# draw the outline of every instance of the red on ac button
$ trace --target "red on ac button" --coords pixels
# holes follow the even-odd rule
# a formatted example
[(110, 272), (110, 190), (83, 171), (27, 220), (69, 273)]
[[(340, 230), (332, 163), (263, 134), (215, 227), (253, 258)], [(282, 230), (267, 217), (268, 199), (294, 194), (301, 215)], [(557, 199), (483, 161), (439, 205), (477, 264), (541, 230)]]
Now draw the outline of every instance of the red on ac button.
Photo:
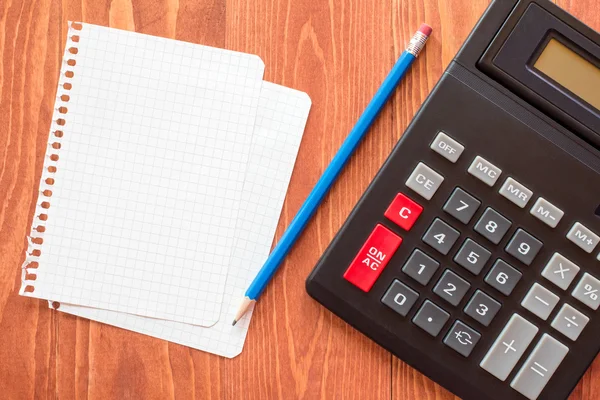
[(421, 206), (400, 192), (390, 205), (384, 215), (403, 229), (407, 231), (411, 229), (423, 210)]

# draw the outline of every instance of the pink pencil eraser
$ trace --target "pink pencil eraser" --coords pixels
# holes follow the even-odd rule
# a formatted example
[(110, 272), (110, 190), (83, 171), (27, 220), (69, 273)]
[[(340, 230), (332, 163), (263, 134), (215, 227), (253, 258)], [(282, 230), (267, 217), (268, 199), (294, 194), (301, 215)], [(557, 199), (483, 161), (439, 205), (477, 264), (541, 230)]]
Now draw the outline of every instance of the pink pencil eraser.
[(427, 36), (429, 36), (432, 32), (432, 28), (428, 25), (424, 23), (419, 27), (418, 31), (422, 33)]

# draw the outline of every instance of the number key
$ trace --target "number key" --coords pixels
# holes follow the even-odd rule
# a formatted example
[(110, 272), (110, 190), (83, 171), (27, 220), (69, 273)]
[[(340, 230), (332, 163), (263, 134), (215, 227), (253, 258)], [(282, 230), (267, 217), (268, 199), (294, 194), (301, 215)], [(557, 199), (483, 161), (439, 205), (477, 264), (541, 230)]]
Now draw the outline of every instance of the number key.
[(475, 275), (479, 274), (491, 256), (491, 252), (486, 249), (471, 239), (467, 239), (462, 246), (454, 258), (455, 262)]
[(499, 243), (505, 235), (512, 224), (511, 221), (506, 218), (492, 208), (488, 207), (475, 226), (474, 230), (495, 244)]
[(455, 306), (458, 305), (468, 290), (470, 286), (468, 282), (450, 270), (446, 270), (432, 291), (449, 303)]
[(537, 239), (522, 229), (518, 229), (506, 247), (505, 251), (526, 265), (530, 265), (539, 252), (543, 245), (542, 242)]
[(427, 285), (430, 280), (439, 267), (440, 264), (435, 260), (427, 255), (419, 249), (415, 249), (401, 270), (406, 274), (422, 285)]
[(495, 263), (485, 279), (485, 282), (507, 296), (509, 296), (521, 278), (522, 274), (517, 270), (501, 259), (498, 259)]
[(468, 224), (475, 213), (481, 204), (481, 202), (462, 189), (457, 187), (452, 194), (442, 209), (464, 224)]
[(422, 240), (442, 254), (447, 255), (454, 244), (460, 236), (460, 232), (450, 226), (440, 219), (436, 218), (423, 237)]
[(501, 304), (485, 293), (480, 290), (477, 290), (468, 303), (464, 310), (465, 313), (478, 322), (487, 327), (491, 322), (501, 308)]

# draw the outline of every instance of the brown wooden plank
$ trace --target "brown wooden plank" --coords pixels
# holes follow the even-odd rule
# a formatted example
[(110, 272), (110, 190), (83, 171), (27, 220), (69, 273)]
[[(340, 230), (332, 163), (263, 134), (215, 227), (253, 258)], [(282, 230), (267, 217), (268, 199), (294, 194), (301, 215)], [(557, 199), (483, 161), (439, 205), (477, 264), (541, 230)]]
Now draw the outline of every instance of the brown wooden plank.
[[(390, 356), (378, 347), (310, 299), (304, 291), (304, 280), (331, 239), (383, 161), (391, 144), (391, 116), (389, 111), (370, 134), (356, 158), (348, 167), (259, 303), (251, 325), (245, 351), (233, 361), (221, 360), (222, 380), (232, 383), (223, 394), (225, 398), (234, 398), (241, 392), (248, 398), (388, 398), (390, 387)], [(227, 3), (227, 47), (261, 55), (266, 65), (265, 79), (306, 91), (312, 98), (313, 106), (277, 234), (281, 234), (362, 111), (395, 60), (392, 48), (389, 2), (346, 1), (342, 2), (308, 1), (297, 2), (232, 0)]]
[[(555, 3), (569, 12), (597, 31), (600, 31), (600, 13), (597, 0), (556, 0)], [(570, 398), (580, 400), (595, 399), (600, 398), (600, 359), (597, 357), (575, 389)]]
[[(398, 94), (393, 100), (395, 141), (401, 136), (420, 106), (439, 79), (444, 70), (452, 59), (489, 3), (489, 0), (475, 0), (467, 2), (459, 0), (444, 1), (420, 0), (410, 2), (396, 1), (393, 16), (396, 54), (400, 53), (416, 27), (422, 22), (426, 22), (433, 27), (433, 35), (428, 42), (425, 51), (415, 65), (413, 72), (401, 86)], [(392, 399), (451, 399), (456, 397), (397, 358), (392, 359)]]

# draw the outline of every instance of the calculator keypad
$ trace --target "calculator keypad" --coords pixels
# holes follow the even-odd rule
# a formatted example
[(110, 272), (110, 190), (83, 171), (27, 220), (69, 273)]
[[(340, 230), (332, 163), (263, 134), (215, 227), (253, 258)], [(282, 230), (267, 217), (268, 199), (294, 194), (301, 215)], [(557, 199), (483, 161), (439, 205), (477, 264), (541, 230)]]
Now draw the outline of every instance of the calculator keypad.
[(514, 313), (483, 359), (480, 364), (481, 367), (502, 381), (506, 379), (526, 350), (539, 330), (539, 328), (519, 315)]
[(465, 280), (450, 270), (446, 270), (441, 277), (434, 288), (433, 292), (450, 304), (454, 306), (457, 306), (464, 296), (470, 287), (470, 284)]
[(481, 334), (475, 330), (459, 320), (457, 320), (450, 329), (444, 340), (444, 344), (453, 349), (465, 357), (468, 357), (481, 337)]
[(427, 285), (441, 264), (432, 258), (419, 249), (415, 249), (401, 270), (406, 274), (422, 285)]
[(443, 176), (425, 164), (421, 162), (416, 167), (406, 182), (406, 186), (427, 200), (430, 200), (437, 191), (444, 180)]
[(573, 341), (577, 340), (579, 336), (589, 321), (588, 317), (565, 302), (555, 317), (551, 325), (555, 329)]
[(414, 305), (418, 298), (419, 294), (403, 283), (398, 280), (394, 280), (394, 281), (380, 301), (402, 316), (406, 316)]
[(464, 310), (465, 314), (466, 314), (481, 324), (487, 327), (492, 321), (500, 309), (501, 308), (501, 304), (481, 290), (477, 290), (468, 303)]
[(468, 224), (482, 203), (477, 199), (462, 189), (460, 188), (456, 188), (446, 203), (443, 208), (444, 211), (464, 224)]
[(491, 187), (496, 183), (502, 172), (502, 170), (493, 164), (482, 157), (481, 156), (477, 156), (472, 163), (467, 172), (472, 175), (487, 185)]
[(440, 253), (444, 255), (448, 254), (460, 235), (460, 232), (455, 229), (440, 219), (436, 218), (423, 237), (423, 242), (429, 245)]
[[(481, 211), (482, 201), (464, 188), (456, 186), (442, 203), (443, 215), (439, 214), (433, 218), (420, 240), (436, 252), (414, 248), (402, 265), (403, 277), (393, 279), (380, 302), (400, 317), (409, 316), (412, 323), (444, 344), (464, 357), (470, 356), (504, 306), (504, 296), (511, 296), (523, 277), (522, 268), (534, 265), (545, 246), (534, 227), (520, 227), (520, 216), (511, 221), (509, 207), (515, 207), (517, 213), (528, 213), (551, 229), (556, 228), (566, 214), (542, 196), (525, 212), (535, 193), (515, 177), (507, 176), (495, 194), (509, 200), (511, 204), (487, 206)], [(588, 273), (579, 276), (580, 267), (556, 251), (543, 267), (539, 282), (529, 282), (524, 295), (520, 300), (520, 313), (515, 309), (499, 335), (494, 338), (479, 366), (503, 382), (518, 368), (510, 384), (515, 390), (532, 399), (539, 395), (570, 349), (549, 333), (543, 332), (526, 361), (521, 361), (540, 329), (532, 318), (554, 330), (553, 335), (562, 340), (576, 341), (590, 320), (588, 316), (564, 301), (565, 295), (582, 304), (575, 304), (596, 311), (600, 306), (600, 280)], [(369, 291), (377, 278), (403, 240), (380, 223), (367, 240), (344, 277), (364, 291)], [(411, 230), (424, 211), (423, 206), (403, 193), (398, 193), (384, 214), (390, 224), (405, 231)], [(444, 175), (420, 161), (404, 184), (424, 200), (431, 200), (445, 181)], [(492, 188), (502, 175), (502, 170), (481, 156), (476, 156), (468, 169), (468, 173)], [(456, 163), (463, 153), (464, 146), (440, 131), (429, 147), (452, 164)], [(600, 241), (600, 237), (581, 223), (575, 221), (566, 237), (587, 253), (593, 252)], [(463, 306), (464, 319), (453, 315), (453, 324), (448, 324), (451, 314), (443, 308)], [(449, 257), (456, 265), (448, 265), (440, 275), (440, 255)], [(485, 287), (477, 288), (478, 277), (483, 272)], [(479, 236), (466, 231), (470, 223)], [(493, 251), (504, 251), (505, 256), (496, 253), (491, 264)], [(438, 279), (430, 289), (425, 288), (434, 278)], [(507, 239), (498, 250), (494, 248)], [(472, 284), (477, 287), (469, 294)]]
[(493, 209), (488, 207), (478, 221), (474, 228), (474, 230), (486, 238), (494, 244), (498, 244), (506, 234), (512, 224), (512, 222)]
[(522, 274), (516, 269), (501, 259), (498, 259), (494, 264), (492, 268), (486, 277), (485, 282), (506, 296), (510, 295), (522, 276)]
[(470, 272), (474, 275), (478, 275), (491, 257), (491, 252), (471, 239), (466, 239), (454, 258), (455, 262)]
[(426, 300), (414, 317), (412, 322), (435, 338), (438, 335), (449, 318), (449, 314), (441, 308), (429, 300)]
[(538, 283), (534, 283), (534, 284), (521, 302), (521, 306), (533, 313), (542, 320), (546, 320), (559, 302), (559, 297)]
[(563, 290), (567, 289), (578, 273), (580, 269), (577, 265), (559, 253), (555, 253), (553, 255), (543, 270), (541, 275), (548, 280)]
[(523, 229), (518, 229), (506, 247), (505, 251), (526, 265), (530, 265), (533, 261), (543, 246), (542, 242), (537, 239)]

